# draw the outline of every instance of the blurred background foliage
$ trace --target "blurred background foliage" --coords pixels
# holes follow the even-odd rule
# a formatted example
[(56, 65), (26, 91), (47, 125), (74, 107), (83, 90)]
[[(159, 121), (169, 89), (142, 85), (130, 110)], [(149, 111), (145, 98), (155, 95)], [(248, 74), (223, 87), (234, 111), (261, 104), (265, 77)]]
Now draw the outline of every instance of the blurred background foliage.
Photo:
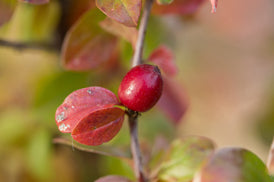
[[(259, 155), (264, 162), (274, 133), (274, 24), (274, 3), (270, 0), (240, 0), (220, 1), (217, 14), (209, 14), (209, 4), (204, 4), (196, 14), (189, 17), (180, 18), (176, 16), (152, 16), (149, 24), (145, 50), (145, 56), (161, 44), (166, 43), (174, 52), (179, 70), (179, 74), (176, 79), (186, 91), (189, 98), (190, 105), (178, 128), (173, 125), (168, 118), (156, 109), (144, 114), (141, 118), (139, 131), (144, 151), (153, 144), (157, 136), (163, 136), (169, 141), (177, 137), (181, 137), (189, 134), (206, 136), (214, 140), (219, 147), (226, 146), (240, 146), (248, 149)], [(120, 40), (119, 46), (122, 51), (119, 70), (114, 71), (115, 65), (111, 65), (107, 71), (98, 69), (90, 72), (81, 73), (65, 71), (60, 65), (59, 53), (64, 34), (86, 7), (80, 6), (69, 12), (70, 8), (74, 6), (75, 1), (70, 1), (65, 5), (57, 1), (52, 0), (49, 4), (37, 6), (21, 3), (14, 0), (0, 0), (0, 39), (19, 42), (42, 42), (57, 48), (48, 50), (34, 49), (16, 49), (0, 45), (0, 181), (10, 182), (53, 181), (93, 181), (99, 177), (108, 174), (120, 174), (133, 179), (133, 173), (128, 162), (114, 158), (79, 151), (70, 147), (52, 143), (53, 138), (61, 136), (56, 126), (54, 119), (55, 110), (69, 93), (77, 89), (89, 86), (103, 86), (117, 93), (117, 89), (123, 75), (127, 70), (132, 53), (131, 45)], [(128, 150), (129, 139), (126, 121), (123, 128), (115, 139), (107, 145), (121, 146)]]

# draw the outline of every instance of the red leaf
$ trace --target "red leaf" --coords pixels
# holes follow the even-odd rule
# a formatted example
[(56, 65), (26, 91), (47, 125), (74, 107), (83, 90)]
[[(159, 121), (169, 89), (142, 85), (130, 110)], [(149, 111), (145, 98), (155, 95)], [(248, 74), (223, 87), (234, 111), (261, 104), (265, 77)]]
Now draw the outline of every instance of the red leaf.
[(91, 10), (84, 14), (69, 31), (66, 35), (64, 43), (62, 47), (62, 63), (65, 68), (69, 70), (80, 71), (90, 70), (111, 59), (115, 52), (117, 43), (117, 38), (113, 36), (102, 31), (98, 25), (99, 19), (98, 10), (94, 9), (96, 10)]
[(96, 3), (97, 7), (109, 17), (127, 26), (134, 27), (136, 27), (138, 23), (138, 21), (140, 14), (142, 3), (142, 1), (140, 0), (110, 0), (96, 0)]
[(124, 177), (115, 175), (111, 175), (103, 177), (102, 177), (96, 180), (95, 182), (132, 182), (132, 181)]
[(104, 88), (100, 87), (87, 87), (89, 88), (85, 88), (77, 90), (70, 94), (58, 108), (56, 112), (55, 117), (56, 123), (60, 131), (64, 133), (68, 133), (71, 132), (76, 125), (82, 118), (86, 116), (93, 111), (106, 106), (107, 105), (114, 105), (119, 104), (118, 100), (115, 95), (115, 94), (108, 90)]
[(155, 3), (153, 7), (152, 12), (155, 14), (174, 14), (187, 15), (195, 13), (205, 0), (174, 0), (174, 2), (169, 5), (159, 5)]
[(218, 0), (210, 0), (212, 5), (212, 10), (211, 11), (212, 13), (216, 13), (216, 9), (218, 4)]
[(163, 77), (164, 83), (163, 92), (161, 97), (157, 104), (164, 113), (171, 118), (172, 121), (176, 124), (181, 120), (185, 113), (187, 109), (188, 105), (188, 100), (185, 92), (183, 88), (177, 83), (166, 77)]
[(172, 51), (165, 46), (161, 46), (154, 50), (148, 59), (150, 61), (154, 63), (160, 67), (164, 72), (166, 74), (169, 76), (174, 76), (177, 72), (178, 71), (174, 61), (174, 57)]
[(61, 20), (65, 22), (62, 22), (62, 28), (64, 28), (66, 30), (74, 24), (84, 13), (90, 9), (96, 8), (94, 0), (83, 0), (79, 1), (70, 1), (66, 2), (66, 7), (69, 11), (69, 13), (65, 13), (66, 18), (65, 18)]
[(100, 22), (100, 26), (105, 30), (110, 33), (114, 34), (115, 35), (123, 38), (131, 43), (134, 48), (137, 40), (138, 34), (138, 32), (136, 28), (134, 27), (128, 27), (124, 25), (112, 20), (113, 19), (107, 18), (104, 21)]
[(19, 0), (19, 1), (32, 4), (37, 4), (37, 5), (41, 4), (45, 4), (49, 2), (49, 0)]
[(106, 106), (106, 107), (96, 111), (92, 112), (88, 115), (81, 119), (81, 120), (75, 127), (72, 132), (72, 137), (77, 141), (82, 144), (95, 146), (110, 141), (119, 131), (120, 130), (123, 123), (125, 111), (119, 108), (110, 106)]

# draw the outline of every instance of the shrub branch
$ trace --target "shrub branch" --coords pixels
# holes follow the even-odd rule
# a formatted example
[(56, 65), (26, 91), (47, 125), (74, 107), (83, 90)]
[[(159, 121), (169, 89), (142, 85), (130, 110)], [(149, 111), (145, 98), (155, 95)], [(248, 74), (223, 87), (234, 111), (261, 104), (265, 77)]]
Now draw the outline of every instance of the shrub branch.
[[(133, 157), (135, 170), (135, 174), (139, 182), (146, 182), (147, 180), (144, 173), (142, 162), (142, 156), (138, 139), (138, 113), (137, 113), (133, 111), (129, 111), (128, 114), (129, 118), (128, 120), (130, 129), (131, 143), (131, 152)], [(150, 15), (151, 8), (154, 0), (146, 0), (142, 16), (138, 33), (138, 41), (137, 39), (134, 55), (132, 61), (132, 67), (139, 65), (142, 61), (144, 43), (148, 20)]]

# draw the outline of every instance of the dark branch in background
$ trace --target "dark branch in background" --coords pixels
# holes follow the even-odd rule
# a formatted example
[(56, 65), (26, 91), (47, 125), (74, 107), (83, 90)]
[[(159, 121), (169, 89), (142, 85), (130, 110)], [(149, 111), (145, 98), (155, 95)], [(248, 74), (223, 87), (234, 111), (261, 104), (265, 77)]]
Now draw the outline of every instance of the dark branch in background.
[(40, 42), (16, 42), (4, 40), (0, 39), (0, 47), (5, 47), (15, 49), (19, 51), (25, 50), (28, 49), (44, 50), (49, 51), (58, 51), (58, 49), (57, 45), (48, 43)]
[[(142, 156), (138, 139), (138, 113), (133, 111), (128, 111), (128, 113), (127, 113), (129, 117), (128, 121), (130, 129), (131, 143), (131, 150), (134, 162), (135, 172), (136, 177), (139, 182), (146, 182), (147, 180), (144, 173), (142, 162)], [(140, 24), (138, 35), (138, 39), (136, 45), (134, 55), (132, 61), (132, 67), (139, 65), (142, 61), (144, 43), (148, 20), (150, 15), (151, 8), (154, 0), (146, 0), (142, 17)]]

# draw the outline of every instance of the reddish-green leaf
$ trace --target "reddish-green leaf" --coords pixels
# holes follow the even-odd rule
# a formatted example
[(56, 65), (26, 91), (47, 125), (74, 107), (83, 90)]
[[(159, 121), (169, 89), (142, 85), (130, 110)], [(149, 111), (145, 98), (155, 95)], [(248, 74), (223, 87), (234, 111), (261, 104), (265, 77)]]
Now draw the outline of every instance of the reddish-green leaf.
[(148, 59), (150, 61), (154, 63), (159, 66), (161, 70), (163, 70), (164, 73), (169, 76), (174, 76), (177, 72), (178, 71), (174, 61), (174, 57), (172, 51), (168, 48), (167, 47), (162, 45), (153, 51)]
[(162, 95), (160, 99), (157, 104), (157, 105), (175, 124), (179, 123), (182, 118), (187, 110), (188, 106), (188, 98), (184, 88), (178, 83), (176, 81), (163, 76), (164, 83)]
[(274, 138), (270, 149), (268, 158), (267, 165), (270, 175), (274, 176)]
[(56, 112), (55, 117), (56, 123), (60, 131), (64, 133), (68, 133), (71, 132), (76, 125), (80, 120), (88, 115), (95, 110), (99, 110), (98, 109), (106, 106), (119, 104), (119, 103), (114, 93), (104, 88), (100, 87), (87, 87), (89, 88), (85, 88), (77, 90), (70, 94), (58, 108)]
[(123, 38), (131, 43), (134, 48), (137, 40), (138, 34), (138, 32), (136, 28), (134, 27), (129, 27), (112, 20), (113, 19), (107, 18), (104, 21), (100, 22), (100, 26), (105, 30), (110, 33), (114, 34), (115, 35)]
[(131, 26), (132, 27), (137, 26), (142, 4), (142, 1), (140, 0), (96, 0), (96, 3), (97, 7), (109, 17), (127, 26)]
[(96, 145), (100, 145), (103, 143), (110, 141), (120, 130), (123, 123), (125, 111), (119, 108), (110, 106), (106, 106), (106, 107), (96, 111), (92, 112), (88, 115), (81, 119), (81, 120), (75, 127), (72, 132), (72, 137), (78, 142), (83, 144), (95, 146)]
[(19, 1), (27, 3), (35, 4), (39, 4), (37, 5), (41, 4), (45, 4), (49, 2), (49, 0), (19, 0)]
[(95, 182), (132, 182), (132, 181), (124, 177), (115, 175), (111, 175), (103, 177), (102, 177), (96, 180)]
[(272, 182), (267, 172), (266, 166), (264, 164), (256, 155), (249, 151), (245, 149), (237, 148), (226, 148), (218, 151), (213, 155), (208, 160), (202, 168), (200, 172), (195, 175), (193, 182)]
[(95, 68), (101, 64), (111, 59), (115, 52), (117, 41), (116, 37), (113, 36), (102, 31), (98, 24), (100, 21), (101, 15), (99, 11), (94, 10), (90, 10), (83, 15), (74, 25), (69, 31), (66, 35), (64, 43), (62, 49), (62, 62), (64, 67), (69, 70), (81, 71)]
[(166, 182), (191, 182), (194, 175), (201, 167), (203, 163), (213, 152), (215, 147), (213, 142), (207, 138), (196, 136), (190, 136), (184, 138), (180, 140), (176, 140), (172, 143), (170, 148), (168, 151), (167, 156), (164, 163), (160, 167), (157, 177), (159, 181)]
[(153, 7), (152, 12), (155, 14), (174, 14), (187, 15), (195, 13), (205, 0), (174, 0), (174, 2), (169, 5), (161, 5), (155, 4)]

